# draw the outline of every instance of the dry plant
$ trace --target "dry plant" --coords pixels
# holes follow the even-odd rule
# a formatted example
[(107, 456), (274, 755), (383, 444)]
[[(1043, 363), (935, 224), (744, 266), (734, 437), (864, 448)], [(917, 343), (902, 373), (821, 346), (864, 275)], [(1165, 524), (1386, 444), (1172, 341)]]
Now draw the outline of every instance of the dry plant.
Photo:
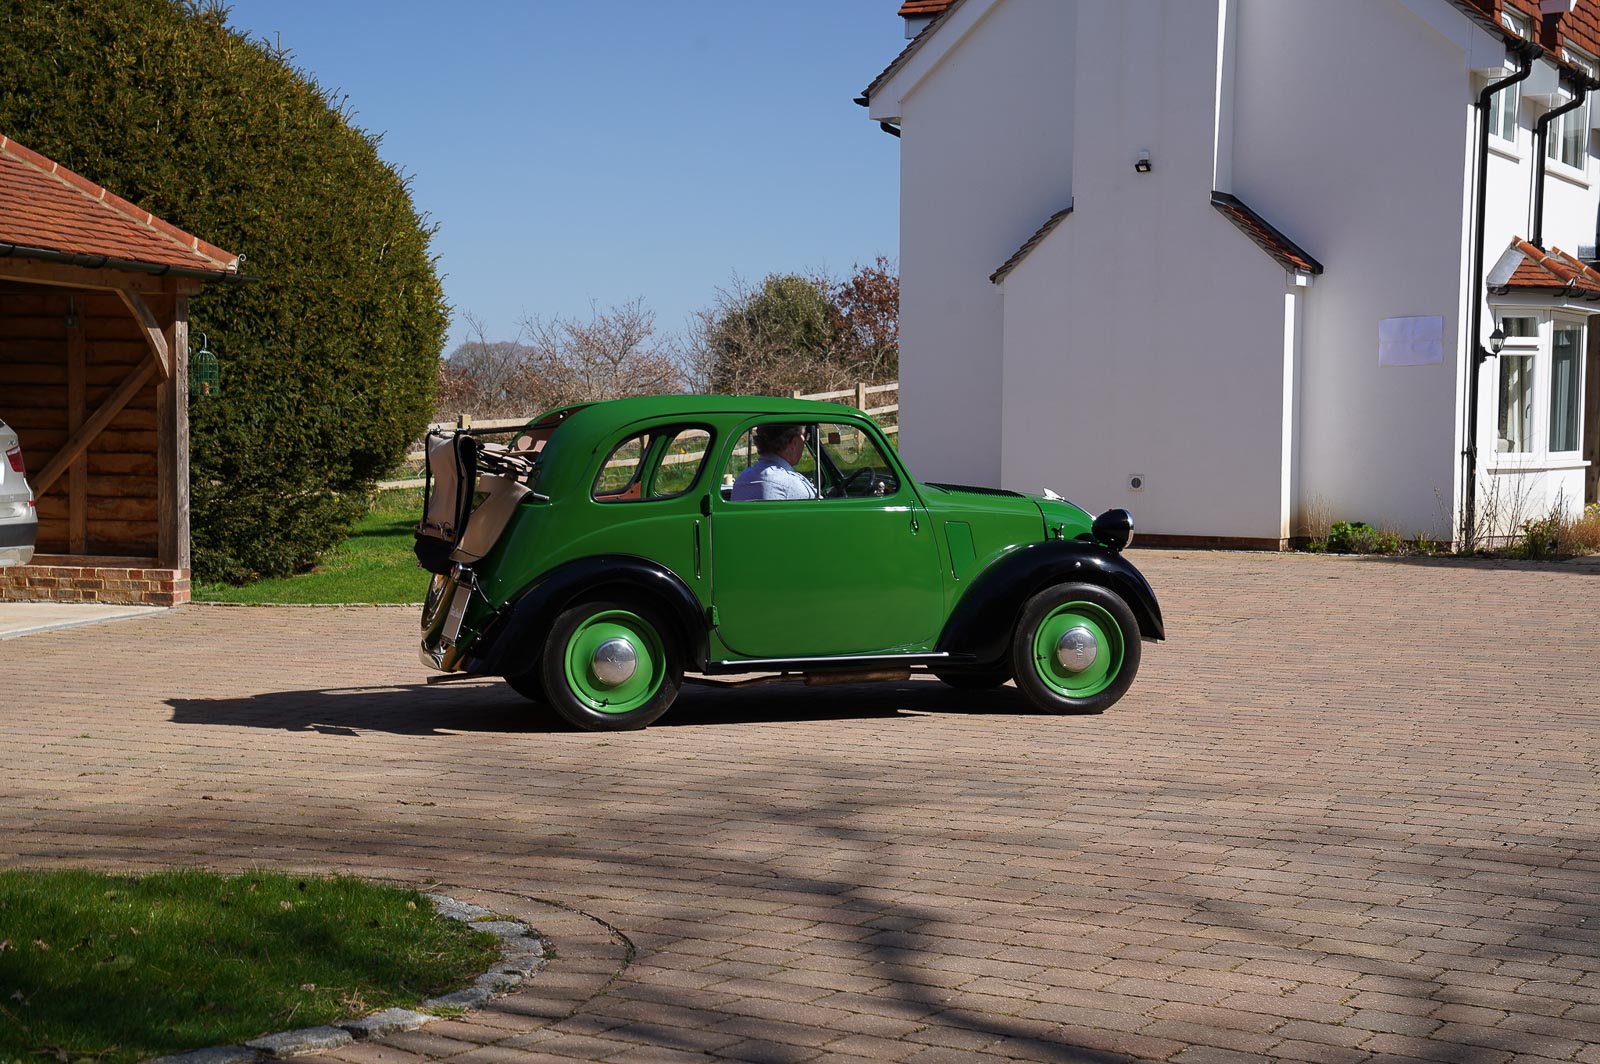
[(1325, 496), (1315, 493), (1303, 506), (1299, 521), (1298, 535), (1305, 537), (1309, 546), (1317, 547), (1326, 545), (1333, 521), (1332, 508)]

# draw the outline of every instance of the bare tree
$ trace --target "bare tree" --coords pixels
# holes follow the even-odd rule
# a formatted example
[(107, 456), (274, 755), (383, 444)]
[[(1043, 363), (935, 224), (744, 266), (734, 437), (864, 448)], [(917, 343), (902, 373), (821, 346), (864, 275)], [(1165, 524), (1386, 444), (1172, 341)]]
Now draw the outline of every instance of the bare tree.
[(441, 362), (438, 412), (442, 421), (465, 411), (479, 417), (508, 417), (530, 415), (559, 404), (682, 391), (685, 382), (673, 343), (655, 339), (654, 315), (637, 299), (603, 311), (594, 305), (588, 319), (526, 317), (521, 321), (516, 338), (509, 341), (489, 341), (481, 320), (466, 314), (470, 337)]
[(872, 266), (858, 266), (848, 279), (839, 282), (824, 273), (771, 275), (755, 288), (736, 278), (730, 288), (718, 290), (714, 304), (697, 313), (685, 343), (685, 361), (695, 390), (736, 394), (783, 394), (834, 390), (861, 381), (881, 383), (895, 379), (898, 371), (898, 279), (891, 264), (881, 256)]

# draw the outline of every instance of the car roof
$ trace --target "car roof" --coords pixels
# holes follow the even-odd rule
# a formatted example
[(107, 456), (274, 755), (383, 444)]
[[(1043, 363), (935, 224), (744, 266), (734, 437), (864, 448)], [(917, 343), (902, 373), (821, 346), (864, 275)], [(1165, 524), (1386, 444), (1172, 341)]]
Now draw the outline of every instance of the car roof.
[(563, 427), (569, 435), (605, 434), (614, 429), (647, 419), (662, 417), (680, 417), (688, 419), (729, 415), (770, 415), (802, 421), (862, 414), (858, 409), (834, 403), (769, 396), (681, 395), (660, 395), (636, 397), (598, 402), (573, 410)]

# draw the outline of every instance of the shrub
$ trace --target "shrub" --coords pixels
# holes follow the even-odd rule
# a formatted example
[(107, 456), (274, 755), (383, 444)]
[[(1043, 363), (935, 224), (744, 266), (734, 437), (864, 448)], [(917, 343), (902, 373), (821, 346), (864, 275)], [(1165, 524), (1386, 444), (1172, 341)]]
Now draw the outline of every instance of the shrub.
[(344, 102), (292, 66), (290, 55), (228, 29), (225, 7), (196, 0), (93, 0), (77, 3), (22, 3), (8, 13), (0, 40), (0, 130), (201, 238), (249, 258), (244, 268), (255, 283), (214, 283), (190, 302), (191, 329), (206, 332), (222, 363), (222, 397), (191, 402), (192, 524), (196, 578), (236, 581), (303, 568), (342, 537), (362, 512), (369, 485), (397, 461), (428, 421), (447, 315), (429, 246), (432, 231), (412, 205), (406, 178), (377, 156), (378, 139), (351, 126)]
[(1600, 550), (1600, 503), (1588, 504), (1578, 519), (1571, 524), (1570, 535), (1572, 544), (1577, 548), (1589, 551)]
[(1377, 530), (1363, 522), (1336, 521), (1332, 525), (1328, 535), (1325, 549), (1332, 553), (1373, 554), (1396, 554), (1401, 548), (1401, 540), (1397, 533), (1389, 529)]

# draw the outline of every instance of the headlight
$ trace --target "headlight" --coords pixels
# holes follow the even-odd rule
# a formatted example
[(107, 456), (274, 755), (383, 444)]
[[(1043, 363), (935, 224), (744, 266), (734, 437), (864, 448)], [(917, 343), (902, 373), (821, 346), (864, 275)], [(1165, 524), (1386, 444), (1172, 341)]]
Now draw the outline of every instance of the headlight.
[(1093, 521), (1092, 533), (1095, 540), (1113, 551), (1122, 551), (1133, 539), (1133, 520), (1130, 513), (1125, 509), (1112, 509), (1104, 512)]

